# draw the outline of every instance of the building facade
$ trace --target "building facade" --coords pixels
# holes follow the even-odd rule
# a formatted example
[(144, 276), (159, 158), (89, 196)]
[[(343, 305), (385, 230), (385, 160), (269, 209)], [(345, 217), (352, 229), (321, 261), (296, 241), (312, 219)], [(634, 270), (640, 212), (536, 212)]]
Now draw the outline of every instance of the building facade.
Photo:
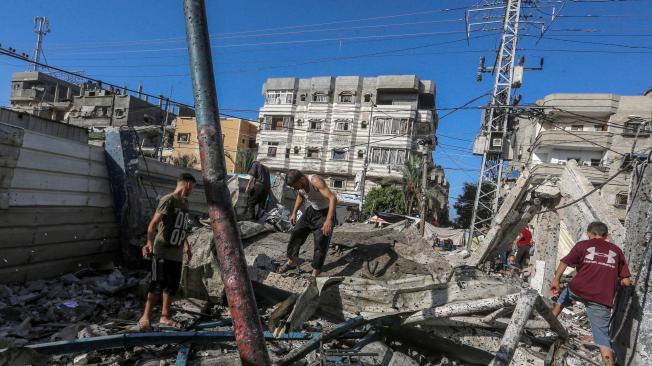
[(74, 97), (79, 95), (80, 87), (77, 85), (61, 79), (57, 78), (45, 73), (34, 71), (36, 72), (17, 72), (12, 75), (10, 101), (10, 109), (19, 112), (24, 112), (38, 117), (50, 119), (61, 122), (65, 119), (67, 112), (71, 109)]
[(348, 76), (301, 78), (269, 78), (261, 90), (265, 101), (259, 111), (258, 158), (274, 172), (298, 169), (309, 174), (316, 173), (322, 175), (331, 188), (341, 194), (359, 194), (361, 177), (368, 143), (370, 143), (366, 186), (367, 191), (384, 179), (402, 180), (401, 171), (408, 154), (419, 153), (417, 140), (434, 136), (437, 125), (437, 116), (435, 112), (435, 82), (428, 80), (421, 80), (415, 75), (389, 75), (373, 77)]
[(517, 171), (528, 169), (539, 179), (561, 175), (564, 165), (570, 160), (577, 161), (581, 171), (593, 185), (603, 185), (611, 176), (618, 175), (599, 190), (601, 195), (619, 219), (624, 220), (628, 199), (630, 171), (618, 173), (629, 159), (645, 159), (652, 145), (652, 93), (648, 92), (641, 96), (620, 96), (613, 94), (552, 94), (537, 102), (538, 106), (543, 107), (543, 115), (533, 118), (520, 120), (514, 135), (514, 159), (511, 163), (510, 168)]
[[(227, 169), (227, 173), (241, 173), (238, 170), (248, 169), (246, 161), (251, 160), (255, 157), (257, 128), (256, 124), (243, 119), (233, 118), (221, 118), (220, 120), (223, 138)], [(175, 133), (173, 145), (172, 159), (177, 161), (183, 159), (189, 162), (189, 166), (198, 169), (200, 169), (199, 150), (196, 121), (195, 117), (178, 117), (175, 121)], [(238, 169), (239, 165), (242, 169)]]

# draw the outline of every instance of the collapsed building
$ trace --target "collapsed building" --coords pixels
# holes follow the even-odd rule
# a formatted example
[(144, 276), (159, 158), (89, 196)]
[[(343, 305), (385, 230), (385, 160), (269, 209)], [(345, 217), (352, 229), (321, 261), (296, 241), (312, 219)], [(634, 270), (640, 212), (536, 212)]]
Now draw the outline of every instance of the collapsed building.
[[(421, 237), (407, 219), (382, 229), (363, 224), (349, 224), (337, 227), (322, 276), (311, 282), (304, 266), (285, 275), (276, 274), (275, 266), (284, 259), (288, 235), (287, 209), (279, 206), (259, 223), (238, 222), (249, 272), (266, 328), (264, 335), (275, 364), (505, 365), (598, 364), (598, 354), (580, 338), (589, 332), (581, 306), (556, 318), (551, 316), (547, 290), (559, 257), (580, 237), (588, 222), (599, 220), (608, 223), (613, 241), (623, 245), (636, 280), (636, 287), (619, 296), (613, 337), (623, 364), (647, 364), (650, 346), (647, 296), (651, 255), (645, 216), (652, 217), (649, 198), (652, 176), (646, 161), (633, 160), (615, 171), (630, 175), (630, 197), (623, 225), (600, 191), (603, 186), (592, 181), (573, 158), (552, 175), (526, 168), (507, 193), (487, 237), (470, 254), (463, 250), (447, 251), (433, 246), (435, 237)], [(9, 112), (0, 125), (0, 143), (8, 157), (2, 161), (1, 228), (7, 241), (3, 241), (1, 291), (0, 364), (173, 364), (235, 364), (239, 363), (229, 311), (224, 305), (224, 284), (210, 229), (197, 219), (189, 239), (194, 255), (182, 277), (183, 298), (174, 300), (175, 317), (186, 326), (183, 330), (158, 327), (156, 332), (135, 333), (131, 329), (140, 312), (147, 281), (138, 253), (144, 239), (146, 225), (161, 194), (171, 190), (179, 172), (199, 173), (190, 169), (170, 166), (142, 155), (136, 134), (130, 130), (107, 127), (104, 147), (88, 146), (85, 131), (72, 126), (47, 127), (33, 115), (27, 120)], [(490, 265), (497, 252), (528, 222), (534, 222), (536, 247), (528, 282), (491, 271)], [(196, 219), (207, 215), (203, 186), (199, 183), (189, 203)], [(232, 202), (239, 207), (243, 178), (228, 176)], [(312, 243), (310, 238), (299, 255), (304, 263), (309, 261)], [(275, 201), (282, 202), (282, 184), (276, 184)], [(97, 216), (107, 223), (98, 226)]]

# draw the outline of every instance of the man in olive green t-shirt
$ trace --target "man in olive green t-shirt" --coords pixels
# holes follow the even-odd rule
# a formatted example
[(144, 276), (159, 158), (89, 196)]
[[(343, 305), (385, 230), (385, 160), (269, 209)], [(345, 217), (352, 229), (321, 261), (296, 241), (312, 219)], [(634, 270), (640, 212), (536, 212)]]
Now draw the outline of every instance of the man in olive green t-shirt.
[(183, 256), (185, 251), (187, 261), (191, 256), (189, 245), (186, 239), (186, 235), (188, 227), (188, 205), (187, 198), (191, 193), (196, 181), (192, 174), (184, 173), (178, 179), (175, 191), (161, 198), (147, 231), (147, 242), (142, 251), (144, 257), (151, 257), (152, 267), (151, 277), (144, 312), (138, 323), (138, 327), (143, 331), (152, 327), (150, 321), (152, 309), (161, 295), (162, 299), (162, 308), (159, 323), (167, 326), (179, 327), (179, 324), (170, 318), (169, 313), (171, 297), (175, 295), (178, 289), (181, 275)]

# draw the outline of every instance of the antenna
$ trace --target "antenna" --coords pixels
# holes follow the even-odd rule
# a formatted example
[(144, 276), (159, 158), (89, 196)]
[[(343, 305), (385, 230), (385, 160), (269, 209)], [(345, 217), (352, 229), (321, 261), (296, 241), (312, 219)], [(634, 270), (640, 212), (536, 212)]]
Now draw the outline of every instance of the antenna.
[(43, 16), (38, 16), (34, 18), (34, 31), (37, 35), (37, 42), (35, 47), (34, 58), (35, 63), (33, 65), (33, 70), (36, 71), (38, 70), (38, 63), (40, 62), (40, 58), (42, 54), (42, 46), (43, 38), (46, 34), (50, 32), (49, 21), (47, 17)]

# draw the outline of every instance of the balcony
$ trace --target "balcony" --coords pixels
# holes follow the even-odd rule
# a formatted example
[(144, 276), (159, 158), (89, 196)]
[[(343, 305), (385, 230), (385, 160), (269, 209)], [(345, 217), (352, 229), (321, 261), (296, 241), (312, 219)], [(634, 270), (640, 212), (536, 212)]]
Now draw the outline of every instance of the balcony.
[(20, 89), (16, 90), (12, 90), (11, 97), (10, 96), (11, 101), (24, 101), (33, 100), (37, 99), (37, 90), (33, 89)]
[(554, 130), (543, 131), (538, 135), (536, 144), (538, 149), (546, 147), (552, 147), (560, 149), (579, 150), (596, 150), (600, 151), (604, 150), (611, 145), (613, 133), (604, 131), (576, 131)]
[(546, 109), (546, 111), (555, 115), (566, 115), (581, 114), (586, 116), (601, 117), (605, 117), (617, 112), (619, 101), (619, 96), (612, 94), (550, 94), (543, 99), (543, 107), (552, 107), (550, 110)]
[[(545, 163), (532, 166), (531, 174), (535, 181), (539, 181), (549, 176), (561, 176), (565, 168), (565, 165)], [(603, 184), (609, 177), (608, 167), (599, 166), (582, 166), (578, 166), (581, 173), (593, 184)]]

